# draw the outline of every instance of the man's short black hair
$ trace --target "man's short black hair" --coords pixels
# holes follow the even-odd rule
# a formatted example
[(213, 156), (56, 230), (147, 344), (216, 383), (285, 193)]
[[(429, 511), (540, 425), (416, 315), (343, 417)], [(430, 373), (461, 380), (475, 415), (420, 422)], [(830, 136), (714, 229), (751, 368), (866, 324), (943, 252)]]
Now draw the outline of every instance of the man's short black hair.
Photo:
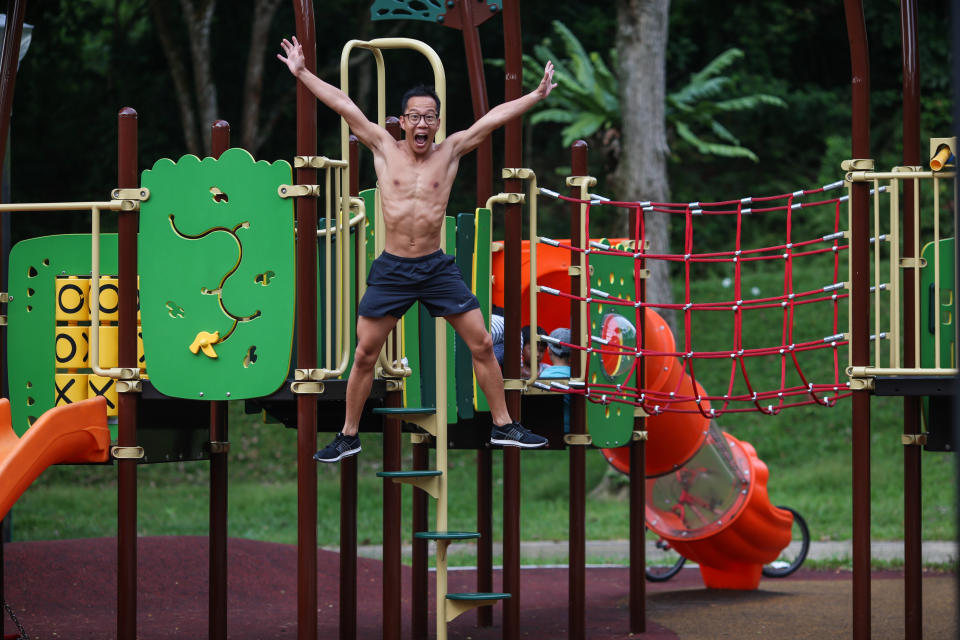
[(403, 95), (402, 99), (401, 114), (406, 113), (407, 103), (410, 98), (415, 97), (430, 97), (435, 101), (437, 114), (439, 117), (440, 111), (440, 100), (433, 87), (420, 84), (410, 89)]

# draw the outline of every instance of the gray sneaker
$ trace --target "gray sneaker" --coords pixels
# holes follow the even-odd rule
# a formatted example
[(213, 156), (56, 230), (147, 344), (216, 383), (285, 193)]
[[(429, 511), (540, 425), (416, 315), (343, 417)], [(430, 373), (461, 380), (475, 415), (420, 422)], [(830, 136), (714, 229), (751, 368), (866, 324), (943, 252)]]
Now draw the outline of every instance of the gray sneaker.
[(337, 462), (344, 458), (358, 454), (361, 450), (361, 444), (359, 436), (346, 436), (342, 432), (337, 434), (333, 441), (323, 449), (316, 452), (313, 457), (316, 461), (327, 463), (332, 463)]
[(524, 448), (537, 448), (542, 447), (548, 444), (548, 440), (541, 436), (534, 434), (515, 421), (509, 424), (500, 426), (494, 426), (491, 432), (490, 443), (494, 445), (509, 446), (514, 446)]

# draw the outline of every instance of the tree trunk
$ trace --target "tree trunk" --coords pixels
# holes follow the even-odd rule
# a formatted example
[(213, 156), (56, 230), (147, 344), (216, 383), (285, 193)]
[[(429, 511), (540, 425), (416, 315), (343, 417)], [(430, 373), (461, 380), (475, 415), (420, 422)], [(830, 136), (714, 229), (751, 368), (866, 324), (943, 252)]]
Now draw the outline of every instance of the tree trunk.
[(188, 72), (175, 41), (174, 33), (167, 19), (166, 9), (162, 0), (150, 0), (150, 8), (164, 54), (167, 60), (174, 86), (187, 153), (200, 155), (201, 148), (192, 97)]
[(281, 0), (256, 0), (253, 12), (253, 20), (243, 94), (242, 135), (241, 140), (242, 146), (255, 156), (264, 141), (264, 136), (260, 136), (260, 116), (264, 68), (266, 57), (267, 41), (271, 24)]
[[(666, 81), (665, 59), (668, 36), (669, 0), (618, 0), (616, 44), (619, 61), (618, 71), (623, 125), (620, 161), (614, 177), (615, 198), (624, 201), (667, 201), (669, 197), (667, 166), (668, 152), (665, 115)], [(647, 283), (647, 300), (656, 303), (669, 303), (673, 300), (670, 283), (670, 263), (662, 260), (647, 260), (651, 276)], [(650, 243), (649, 253), (663, 254), (669, 251), (669, 220), (667, 214), (652, 214), (645, 218), (646, 237)], [(676, 334), (673, 314), (661, 312)], [(625, 219), (622, 227), (626, 231), (627, 223)]]
[(210, 37), (215, 0), (201, 0), (195, 4), (193, 0), (180, 0), (186, 21), (193, 68), (193, 76), (199, 124), (203, 139), (204, 155), (210, 155), (211, 124), (219, 118), (216, 87), (212, 79)]

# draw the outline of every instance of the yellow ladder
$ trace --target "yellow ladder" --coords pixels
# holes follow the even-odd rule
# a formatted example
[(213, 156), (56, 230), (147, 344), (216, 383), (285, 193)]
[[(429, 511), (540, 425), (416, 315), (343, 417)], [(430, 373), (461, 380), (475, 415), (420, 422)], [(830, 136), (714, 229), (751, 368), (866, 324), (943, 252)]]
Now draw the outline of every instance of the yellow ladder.
[(417, 425), (435, 438), (436, 452), (436, 469), (417, 471), (378, 471), (377, 476), (383, 478), (392, 478), (394, 482), (412, 485), (425, 491), (436, 500), (436, 525), (433, 531), (414, 532), (415, 538), (436, 541), (436, 640), (447, 640), (447, 623), (466, 611), (481, 606), (488, 606), (512, 596), (507, 593), (484, 593), (480, 592), (448, 593), (448, 573), (447, 550), (450, 544), (456, 541), (480, 538), (479, 532), (448, 531), (448, 467), (446, 398), (447, 394), (445, 371), (447, 367), (446, 338), (446, 327), (443, 318), (436, 318), (436, 408), (375, 408), (372, 413), (392, 416)]

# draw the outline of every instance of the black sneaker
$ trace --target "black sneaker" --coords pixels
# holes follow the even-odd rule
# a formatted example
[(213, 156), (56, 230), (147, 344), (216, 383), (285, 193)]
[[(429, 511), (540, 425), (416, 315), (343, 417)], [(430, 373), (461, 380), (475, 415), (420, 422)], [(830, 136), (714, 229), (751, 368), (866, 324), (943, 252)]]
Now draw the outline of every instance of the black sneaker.
[(509, 424), (500, 426), (494, 425), (491, 434), (490, 443), (494, 445), (509, 446), (515, 446), (523, 448), (537, 448), (545, 446), (549, 441), (545, 438), (535, 434), (525, 428), (517, 422), (513, 422)]
[(344, 458), (358, 454), (361, 450), (361, 444), (359, 436), (346, 436), (342, 432), (337, 434), (333, 441), (323, 449), (316, 452), (313, 456), (315, 460), (325, 463), (332, 463), (337, 462)]

